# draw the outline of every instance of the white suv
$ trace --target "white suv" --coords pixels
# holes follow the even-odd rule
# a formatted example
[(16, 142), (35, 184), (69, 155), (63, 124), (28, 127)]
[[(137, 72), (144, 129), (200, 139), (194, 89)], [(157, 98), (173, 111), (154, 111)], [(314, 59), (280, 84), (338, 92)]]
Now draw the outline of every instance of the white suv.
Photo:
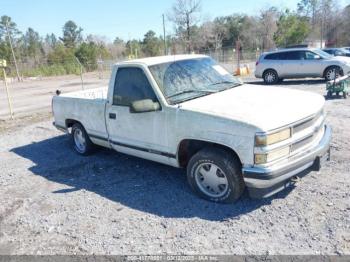
[(334, 57), (319, 49), (305, 48), (294, 48), (292, 49), (285, 49), (262, 54), (256, 64), (255, 76), (258, 78), (263, 78), (266, 84), (274, 84), (284, 79), (313, 77), (314, 78), (324, 78), (329, 81), (340, 75), (350, 74), (350, 57)]

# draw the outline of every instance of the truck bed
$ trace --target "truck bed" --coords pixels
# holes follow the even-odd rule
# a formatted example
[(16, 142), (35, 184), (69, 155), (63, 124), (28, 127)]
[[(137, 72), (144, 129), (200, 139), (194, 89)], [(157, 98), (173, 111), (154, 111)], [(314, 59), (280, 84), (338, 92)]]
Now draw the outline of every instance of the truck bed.
[(63, 94), (60, 95), (60, 97), (74, 98), (81, 99), (91, 99), (89, 100), (107, 99), (108, 88), (106, 87), (102, 88), (92, 89), (87, 90), (79, 91)]
[(66, 128), (67, 124), (66, 120), (75, 120), (80, 122), (85, 128), (88, 134), (106, 138), (108, 137), (105, 121), (105, 107), (107, 100), (107, 96), (108, 88), (97, 88), (99, 89), (94, 89), (68, 93), (53, 97), (53, 109), (55, 120), (55, 125), (59, 127)]

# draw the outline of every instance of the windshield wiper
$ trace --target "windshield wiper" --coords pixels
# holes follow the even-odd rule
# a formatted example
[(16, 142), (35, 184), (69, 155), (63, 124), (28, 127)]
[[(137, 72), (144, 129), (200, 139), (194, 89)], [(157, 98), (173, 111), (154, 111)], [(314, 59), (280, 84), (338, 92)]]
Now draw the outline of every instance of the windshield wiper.
[(167, 96), (167, 98), (171, 98), (176, 96), (188, 93), (199, 93), (210, 94), (218, 92), (217, 90), (206, 90), (196, 89), (192, 89), (190, 90), (186, 90), (173, 94), (169, 96)]

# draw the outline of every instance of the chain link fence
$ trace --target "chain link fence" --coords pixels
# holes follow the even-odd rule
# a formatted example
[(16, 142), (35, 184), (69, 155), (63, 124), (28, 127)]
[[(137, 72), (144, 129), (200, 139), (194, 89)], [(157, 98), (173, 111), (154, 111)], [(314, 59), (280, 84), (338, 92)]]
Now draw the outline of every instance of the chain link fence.
[[(109, 78), (112, 67), (117, 62), (130, 59), (127, 57), (115, 59), (96, 60), (96, 63), (82, 63), (76, 58), (66, 60), (52, 61), (32, 61), (30, 62), (18, 61), (19, 77), (22, 79), (39, 79), (52, 76), (73, 75), (77, 75), (77, 77), (89, 72), (96, 75), (99, 79), (104, 79)], [(255, 62), (259, 58), (260, 53), (256, 51), (245, 50), (241, 51), (237, 51), (232, 48), (220, 48), (218, 49), (208, 49), (199, 51), (194, 53), (207, 55), (213, 58), (220, 64), (226, 68), (229, 72), (233, 73), (241, 66), (248, 65), (253, 67)], [(8, 80), (9, 82), (17, 80), (16, 70), (13, 61), (9, 61), (7, 69)], [(141, 55), (137, 58), (143, 58)]]
[[(9, 61), (5, 70), (7, 77), (7, 87), (3, 80), (3, 74), (0, 73), (0, 99), (2, 106), (0, 108), (0, 116), (5, 118), (17, 116), (21, 114), (29, 114), (40, 108), (49, 108), (51, 103), (52, 94), (58, 89), (64, 88), (65, 92), (70, 92), (88, 88), (96, 88), (107, 85), (114, 64), (120, 61), (128, 60), (128, 57), (116, 59), (112, 59), (104, 60), (100, 59), (91, 64), (85, 62), (84, 65), (77, 59), (62, 59), (58, 61), (18, 61), (19, 77), (22, 82), (18, 82), (15, 66), (13, 62)], [(256, 52), (244, 51), (239, 54), (232, 48), (222, 48), (214, 50), (204, 50), (194, 53), (208, 55), (214, 59), (231, 73), (235, 73), (239, 66), (250, 65), (250, 72), (254, 71), (255, 62), (259, 54)]]

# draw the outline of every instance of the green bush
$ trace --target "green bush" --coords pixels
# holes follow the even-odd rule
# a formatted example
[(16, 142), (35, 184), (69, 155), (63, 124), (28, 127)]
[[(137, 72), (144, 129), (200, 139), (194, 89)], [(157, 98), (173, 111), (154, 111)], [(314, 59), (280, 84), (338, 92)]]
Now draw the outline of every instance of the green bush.
[(61, 75), (74, 74), (79, 75), (80, 73), (80, 69), (79, 65), (72, 63), (66, 63), (62, 64), (59, 64), (45, 65), (34, 68), (21, 70), (21, 72), (25, 77), (46, 76), (57, 76)]

